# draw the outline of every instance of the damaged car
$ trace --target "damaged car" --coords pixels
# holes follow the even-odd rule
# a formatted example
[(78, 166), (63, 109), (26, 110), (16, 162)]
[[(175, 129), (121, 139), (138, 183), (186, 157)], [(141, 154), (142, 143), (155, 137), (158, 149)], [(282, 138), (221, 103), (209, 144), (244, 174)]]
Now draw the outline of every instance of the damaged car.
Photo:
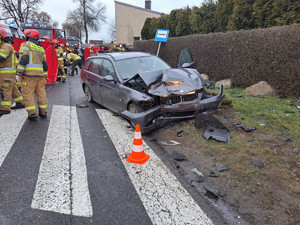
[(205, 83), (199, 73), (194, 67), (193, 60), (189, 50), (186, 49), (181, 53), (178, 68), (173, 68), (160, 58), (148, 52), (120, 52), (96, 54), (86, 60), (80, 74), (82, 87), (88, 102), (95, 102), (122, 116), (131, 122), (133, 125), (140, 124), (142, 133), (147, 133), (164, 126), (171, 122), (184, 119), (193, 118), (198, 114), (203, 112), (210, 113), (215, 112), (218, 108), (224, 96), (222, 95), (223, 87), (220, 88), (220, 93), (216, 96), (212, 96), (206, 93), (204, 89)]

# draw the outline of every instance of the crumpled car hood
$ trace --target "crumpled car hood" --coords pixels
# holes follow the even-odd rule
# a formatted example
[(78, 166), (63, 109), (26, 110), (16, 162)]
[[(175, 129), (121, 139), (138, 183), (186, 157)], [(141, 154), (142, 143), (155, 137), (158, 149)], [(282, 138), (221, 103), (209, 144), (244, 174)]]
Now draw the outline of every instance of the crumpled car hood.
[[(171, 94), (180, 95), (197, 90), (202, 89), (204, 82), (197, 70), (195, 69), (179, 68), (181, 69), (170, 69), (154, 71), (139, 73), (124, 83), (124, 84), (138, 77), (140, 77), (144, 82), (146, 84), (148, 93), (154, 95), (163, 97), (167, 97)], [(175, 81), (179, 81), (177, 85), (171, 85), (169, 84)]]

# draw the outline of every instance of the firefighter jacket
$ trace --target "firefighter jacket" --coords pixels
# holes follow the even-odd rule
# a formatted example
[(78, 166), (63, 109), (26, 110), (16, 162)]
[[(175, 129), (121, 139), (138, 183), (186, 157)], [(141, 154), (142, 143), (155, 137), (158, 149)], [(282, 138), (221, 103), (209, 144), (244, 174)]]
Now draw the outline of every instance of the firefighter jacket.
[(15, 52), (13, 48), (10, 44), (6, 42), (2, 42), (1, 44), (0, 42), (0, 77), (3, 78), (10, 78), (15, 79), (16, 75), (16, 59)]
[(66, 58), (68, 62), (72, 63), (73, 62), (76, 60), (81, 59), (81, 57), (75, 54), (71, 53), (70, 53), (68, 54), (67, 54)]
[(32, 76), (36, 77), (45, 76), (46, 79), (48, 75), (48, 65), (46, 61), (46, 57), (45, 52), (42, 46), (37, 41), (33, 39), (29, 39), (29, 40), (21, 44), (19, 52), (21, 58), (18, 66), (17, 67), (17, 73), (23, 76)]
[(56, 55), (57, 53), (57, 58), (59, 58), (63, 57), (63, 52), (64, 52), (62, 47), (58, 46), (59, 47), (55, 47)]
[(64, 50), (64, 52), (69, 53), (73, 52), (72, 51), (70, 47), (66, 47)]

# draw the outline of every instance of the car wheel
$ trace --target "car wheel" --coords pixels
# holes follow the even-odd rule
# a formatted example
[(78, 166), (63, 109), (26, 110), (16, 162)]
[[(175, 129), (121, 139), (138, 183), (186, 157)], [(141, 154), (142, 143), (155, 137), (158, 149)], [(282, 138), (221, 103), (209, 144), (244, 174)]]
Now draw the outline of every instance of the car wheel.
[(131, 103), (128, 107), (128, 111), (134, 113), (139, 113), (143, 111), (142, 107), (141, 106), (134, 103)]
[(84, 86), (84, 90), (85, 96), (87, 101), (91, 103), (93, 102), (92, 95), (92, 94), (88, 86), (86, 85)]

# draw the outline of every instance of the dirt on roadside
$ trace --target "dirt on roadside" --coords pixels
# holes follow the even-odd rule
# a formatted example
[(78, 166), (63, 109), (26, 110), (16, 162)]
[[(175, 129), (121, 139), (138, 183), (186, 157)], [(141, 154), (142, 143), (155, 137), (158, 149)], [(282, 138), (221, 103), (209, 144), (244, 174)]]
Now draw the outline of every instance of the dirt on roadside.
[[(219, 195), (218, 199), (224, 201), (226, 205), (232, 207), (247, 221), (252, 224), (293, 225), (300, 224), (300, 153), (292, 152), (295, 147), (295, 143), (288, 136), (271, 134), (263, 130), (264, 124), (251, 132), (246, 132), (240, 128), (234, 128), (234, 124), (244, 122), (238, 117), (239, 112), (235, 111), (233, 107), (221, 107), (221, 110), (215, 115), (219, 120), (223, 122), (230, 131), (231, 139), (230, 144), (228, 144), (211, 139), (207, 140), (203, 137), (203, 131), (198, 130), (194, 127), (195, 119), (172, 124), (152, 133), (151, 136), (158, 146), (159, 146), (169, 154), (171, 159), (175, 161), (172, 157), (172, 151), (184, 154), (188, 160), (184, 161), (176, 161), (177, 166), (184, 170), (184, 175), (201, 194), (206, 194), (205, 188), (209, 188), (217, 190)], [(191, 172), (191, 168), (196, 168), (203, 173), (204, 177), (203, 183), (195, 173)], [(211, 169), (216, 166), (232, 169), (220, 172)], [(264, 166), (260, 169), (250, 163), (259, 163)], [(218, 177), (214, 177), (208, 176), (213, 170)], [(212, 203), (219, 200), (211, 198)], [(179, 142), (178, 146), (171, 141)]]

